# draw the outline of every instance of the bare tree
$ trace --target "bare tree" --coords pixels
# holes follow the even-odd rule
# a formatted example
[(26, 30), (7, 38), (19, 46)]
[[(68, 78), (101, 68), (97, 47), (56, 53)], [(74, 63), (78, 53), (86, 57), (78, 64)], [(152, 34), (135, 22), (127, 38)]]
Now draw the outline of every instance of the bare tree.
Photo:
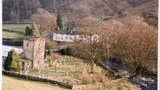
[(33, 14), (31, 18), (32, 21), (37, 23), (39, 25), (41, 33), (44, 31), (46, 31), (50, 32), (55, 30), (56, 24), (56, 17), (54, 16), (55, 15), (43, 9), (39, 8), (36, 14)]
[[(145, 66), (148, 65), (154, 65), (151, 63), (146, 63), (149, 61), (153, 61), (151, 62), (157, 61), (157, 45), (158, 33), (155, 29), (154, 27), (150, 26), (146, 23), (145, 23), (143, 19), (139, 17), (129, 17), (122, 19), (124, 26), (116, 32), (114, 38), (112, 38), (112, 41), (116, 41), (113, 45), (114, 47), (111, 53), (112, 53), (112, 57), (114, 57), (117, 59), (121, 60), (123, 64), (129, 67), (129, 71), (130, 77), (132, 77), (137, 74), (140, 73), (143, 68), (149, 68)], [(131, 21), (133, 22), (130, 22)], [(156, 66), (155, 67), (156, 69)]]
[[(92, 70), (90, 71), (93, 71), (93, 67), (94, 63), (101, 60), (103, 56), (107, 59), (108, 61), (110, 57), (116, 58), (118, 60), (122, 61), (122, 64), (129, 67), (129, 71), (130, 77), (132, 77), (137, 74), (140, 73), (143, 68), (144, 68), (148, 69), (148, 65), (149, 66), (155, 65), (153, 63), (156, 63), (157, 59), (157, 38), (158, 40), (157, 31), (155, 27), (150, 26), (146, 23), (144, 21), (142, 18), (134, 16), (128, 16), (128, 17), (121, 19), (117, 20), (113, 20), (106, 22), (93, 18), (90, 17), (76, 23), (76, 30), (83, 32), (87, 37), (87, 35), (91, 36), (95, 34), (99, 35), (98, 41), (96, 41), (89, 39), (89, 41), (85, 41), (81, 42), (80, 43), (76, 42), (76, 45), (72, 47), (73, 51), (74, 54), (78, 56), (87, 60), (90, 65)], [(151, 62), (152, 60), (152, 63), (148, 63), (147, 64), (144, 62)], [(153, 67), (156, 68), (157, 66)]]
[(95, 64), (96, 63), (101, 63), (101, 60), (103, 56), (106, 57), (110, 57), (105, 55), (107, 55), (106, 52), (108, 51), (107, 48), (108, 42), (107, 40), (111, 32), (108, 28), (106, 24), (107, 24), (107, 23), (99, 19), (91, 17), (87, 17), (89, 18), (86, 18), (80, 21), (76, 22), (76, 27), (75, 31), (76, 30), (83, 33), (85, 40), (79, 41), (81, 42), (76, 42), (76, 44), (77, 45), (73, 46), (72, 45), (73, 53), (76, 55), (80, 57), (85, 59), (88, 64), (89, 64), (91, 68), (91, 72), (93, 72)]

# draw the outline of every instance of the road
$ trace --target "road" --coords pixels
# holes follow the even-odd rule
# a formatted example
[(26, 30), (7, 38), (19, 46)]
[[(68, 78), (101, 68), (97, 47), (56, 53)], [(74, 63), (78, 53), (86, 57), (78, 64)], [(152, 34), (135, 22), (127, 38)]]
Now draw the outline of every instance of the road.
[(17, 53), (17, 54), (21, 54), (23, 51), (22, 47), (10, 46), (6, 45), (2, 45), (2, 55), (3, 57), (7, 57), (9, 50), (10, 52), (13, 48)]

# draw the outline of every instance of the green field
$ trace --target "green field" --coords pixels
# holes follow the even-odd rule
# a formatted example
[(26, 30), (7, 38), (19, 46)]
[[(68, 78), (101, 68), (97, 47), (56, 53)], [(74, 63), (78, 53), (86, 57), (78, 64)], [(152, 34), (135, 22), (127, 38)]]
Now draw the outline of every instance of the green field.
[[(5, 29), (13, 31), (18, 31), (24, 33), (25, 31), (25, 29), (28, 24), (3, 24), (3, 29)], [(3, 31), (2, 35), (3, 33), (3, 38), (23, 38), (24, 36), (24, 34), (22, 34), (14, 32), (9, 32)]]
[(5, 29), (18, 31), (25, 32), (25, 29), (28, 24), (3, 24), (3, 27), (1, 28)]
[(21, 34), (13, 32), (7, 32), (3, 31), (2, 35), (3, 33), (3, 38), (16, 38), (16, 39), (20, 38), (24, 38), (24, 34)]
[(70, 90), (68, 89), (63, 88), (56, 86), (55, 86), (52, 84), (40, 82), (27, 80), (16, 78), (11, 77), (7, 76), (2, 76), (2, 90)]

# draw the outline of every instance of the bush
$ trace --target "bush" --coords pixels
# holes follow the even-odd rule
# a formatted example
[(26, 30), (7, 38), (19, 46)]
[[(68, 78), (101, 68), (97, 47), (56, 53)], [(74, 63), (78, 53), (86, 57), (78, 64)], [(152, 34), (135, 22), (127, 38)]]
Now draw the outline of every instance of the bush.
[(72, 51), (71, 48), (67, 47), (66, 49), (61, 49), (60, 52), (62, 55), (66, 55), (71, 56), (72, 55)]
[(93, 78), (88, 74), (83, 74), (81, 80), (83, 85), (84, 84), (89, 84), (93, 83)]
[(99, 82), (104, 82), (105, 80), (105, 75), (104, 75), (100, 73), (97, 73), (93, 74), (93, 81), (94, 83)]
[(81, 79), (83, 84), (89, 84), (99, 82), (100, 83), (104, 82), (106, 78), (104, 77), (106, 76), (100, 73), (91, 73), (93, 74), (82, 73), (82, 78)]
[(50, 57), (50, 59), (55, 60), (59, 59), (60, 57), (61, 56), (57, 53), (52, 53)]
[(54, 49), (56, 47), (57, 43), (52, 40), (46, 40), (45, 43), (45, 49), (49, 50), (50, 49)]

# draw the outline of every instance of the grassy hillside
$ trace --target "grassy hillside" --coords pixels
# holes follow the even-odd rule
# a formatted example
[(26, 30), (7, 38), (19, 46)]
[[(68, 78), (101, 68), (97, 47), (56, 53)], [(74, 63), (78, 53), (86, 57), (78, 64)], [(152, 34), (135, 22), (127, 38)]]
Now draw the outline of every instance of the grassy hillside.
[(1, 37), (5, 38), (9, 38), (14, 39), (15, 38), (16, 39), (20, 38), (24, 38), (24, 34), (22, 34), (11, 32), (7, 32), (3, 31), (2, 35), (4, 35)]
[(17, 31), (25, 32), (25, 27), (26, 29), (27, 24), (3, 24), (2, 30), (3, 29), (5, 29)]
[(52, 85), (53, 84), (39, 82), (26, 80), (15, 78), (6, 76), (2, 76), (2, 89), (5, 90), (70, 90), (68, 89), (60, 88), (60, 87)]
[[(27, 80), (16, 78), (11, 77), (7, 76), (2, 76), (2, 90), (69, 90), (71, 89), (67, 89), (52, 85), (52, 84), (40, 82), (33, 81)], [(107, 84), (104, 86), (100, 88), (91, 89), (94, 90), (141, 90), (141, 89), (130, 83), (123, 79), (120, 79), (111, 84)]]
[(6, 29), (12, 31), (17, 31), (21, 33), (13, 32), (3, 31), (2, 36), (3, 34), (3, 38), (23, 38), (24, 36), (25, 29), (27, 25), (28, 24), (3, 24), (3, 25), (2, 29)]
[(147, 3), (136, 7), (134, 8), (128, 9), (128, 12), (133, 15), (142, 15), (142, 13), (152, 10), (156, 11), (155, 12), (155, 14), (159, 14), (157, 13), (158, 11), (158, 0), (154, 0), (152, 1)]
[[(159, 5), (150, 3), (150, 2), (155, 1), (159, 1), (157, 0), (45, 0), (38, 0), (34, 1), (23, 0), (22, 2), (18, 2), (19, 10), (24, 12), (19, 12), (20, 17), (18, 18), (23, 21), (28, 20), (29, 20), (32, 15), (36, 13), (38, 8), (41, 8), (53, 13), (54, 13), (56, 17), (57, 11), (58, 9), (62, 15), (64, 23), (65, 22), (70, 21), (75, 21), (76, 19), (80, 19), (89, 16), (99, 17), (100, 18), (104, 16), (108, 16), (112, 15), (113, 16), (117, 14), (118, 14), (118, 12), (125, 9), (134, 8), (138, 7), (142, 5), (146, 5), (147, 7), (152, 5), (157, 7)], [(17, 18), (16, 11), (15, 13), (17, 7), (16, 3), (11, 0), (3, 0), (3, 21), (9, 21), (16, 22)], [(144, 10), (147, 8), (143, 8), (142, 6), (142, 10)], [(28, 7), (30, 6), (33, 6), (33, 8)], [(148, 5), (146, 4), (147, 2), (148, 4)], [(23, 10), (24, 9), (26, 10)]]
[(75, 3), (71, 5), (70, 6), (67, 10), (63, 11), (62, 14), (64, 18), (65, 19), (72, 20), (79, 19), (90, 16), (101, 18), (105, 16), (108, 16), (113, 15), (120, 11), (120, 10), (124, 10), (122, 9), (129, 7), (129, 5), (126, 1), (122, 0), (117, 1), (115, 0), (82, 0), (82, 1)]

